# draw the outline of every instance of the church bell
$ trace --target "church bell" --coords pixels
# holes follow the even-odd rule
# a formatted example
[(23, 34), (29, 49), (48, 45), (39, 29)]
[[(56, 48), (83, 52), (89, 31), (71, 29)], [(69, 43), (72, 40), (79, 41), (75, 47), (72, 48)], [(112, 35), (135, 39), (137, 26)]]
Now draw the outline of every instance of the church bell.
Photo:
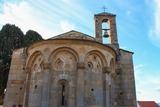
[(108, 28), (107, 31), (105, 28), (104, 33), (103, 37), (105, 38), (108, 38), (109, 36), (108, 31), (107, 33)]

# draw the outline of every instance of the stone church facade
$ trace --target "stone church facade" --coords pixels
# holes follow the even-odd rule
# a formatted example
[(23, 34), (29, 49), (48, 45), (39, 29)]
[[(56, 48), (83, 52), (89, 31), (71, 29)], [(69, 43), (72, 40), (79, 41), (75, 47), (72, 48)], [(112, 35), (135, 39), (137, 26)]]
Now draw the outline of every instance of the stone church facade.
[[(116, 21), (115, 19), (116, 15), (104, 12), (104, 13), (97, 14), (94, 16), (95, 22), (95, 38), (77, 31), (71, 31), (51, 38), (47, 40), (41, 41), (33, 44), (28, 47), (14, 50), (9, 74), (4, 103), (4, 107), (71, 107), (136, 107), (136, 96), (133, 63), (132, 57), (133, 53), (119, 48), (117, 36)], [(102, 23), (108, 24), (108, 29), (104, 29), (109, 31), (109, 36), (110, 42), (107, 44), (103, 43), (102, 29)]]

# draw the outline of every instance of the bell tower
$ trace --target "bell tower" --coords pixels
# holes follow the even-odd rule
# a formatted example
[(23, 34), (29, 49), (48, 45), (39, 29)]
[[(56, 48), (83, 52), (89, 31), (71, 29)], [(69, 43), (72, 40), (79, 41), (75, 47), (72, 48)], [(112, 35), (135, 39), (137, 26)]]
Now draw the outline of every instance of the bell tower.
[[(109, 44), (119, 45), (118, 44), (117, 34), (116, 23), (116, 15), (105, 12), (99, 14), (95, 14), (94, 16), (95, 24), (95, 37), (98, 42), (103, 43), (103, 38), (107, 38), (108, 36), (109, 40)], [(104, 23), (108, 25), (108, 28), (102, 28), (102, 24)], [(102, 34), (104, 31), (104, 35)]]

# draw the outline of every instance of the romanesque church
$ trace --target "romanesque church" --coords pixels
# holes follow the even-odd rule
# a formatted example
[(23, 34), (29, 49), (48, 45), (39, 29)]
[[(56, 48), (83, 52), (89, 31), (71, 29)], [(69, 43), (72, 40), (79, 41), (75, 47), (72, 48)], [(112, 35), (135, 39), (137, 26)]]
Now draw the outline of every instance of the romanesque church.
[[(118, 41), (116, 23), (116, 15), (106, 12), (94, 15), (95, 27), (95, 37), (90, 36), (86, 34), (76, 31), (71, 31), (58, 35), (46, 40), (35, 43), (25, 48), (18, 49), (13, 51), (12, 60), (9, 74), (4, 103), (4, 107), (136, 107), (136, 97), (135, 84), (133, 64), (133, 60), (132, 58), (133, 52), (128, 51), (123, 49), (120, 49)], [(109, 40), (107, 44), (103, 42), (106, 37)], [(106, 24), (108, 28), (103, 28), (102, 24)]]

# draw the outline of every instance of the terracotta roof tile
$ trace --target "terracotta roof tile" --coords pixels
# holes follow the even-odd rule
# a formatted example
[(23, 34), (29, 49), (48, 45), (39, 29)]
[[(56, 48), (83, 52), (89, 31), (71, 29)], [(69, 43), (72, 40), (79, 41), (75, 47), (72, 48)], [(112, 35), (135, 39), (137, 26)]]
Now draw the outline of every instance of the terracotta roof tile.
[(154, 101), (138, 101), (138, 103), (140, 106), (141, 107), (159, 107), (157, 103)]

